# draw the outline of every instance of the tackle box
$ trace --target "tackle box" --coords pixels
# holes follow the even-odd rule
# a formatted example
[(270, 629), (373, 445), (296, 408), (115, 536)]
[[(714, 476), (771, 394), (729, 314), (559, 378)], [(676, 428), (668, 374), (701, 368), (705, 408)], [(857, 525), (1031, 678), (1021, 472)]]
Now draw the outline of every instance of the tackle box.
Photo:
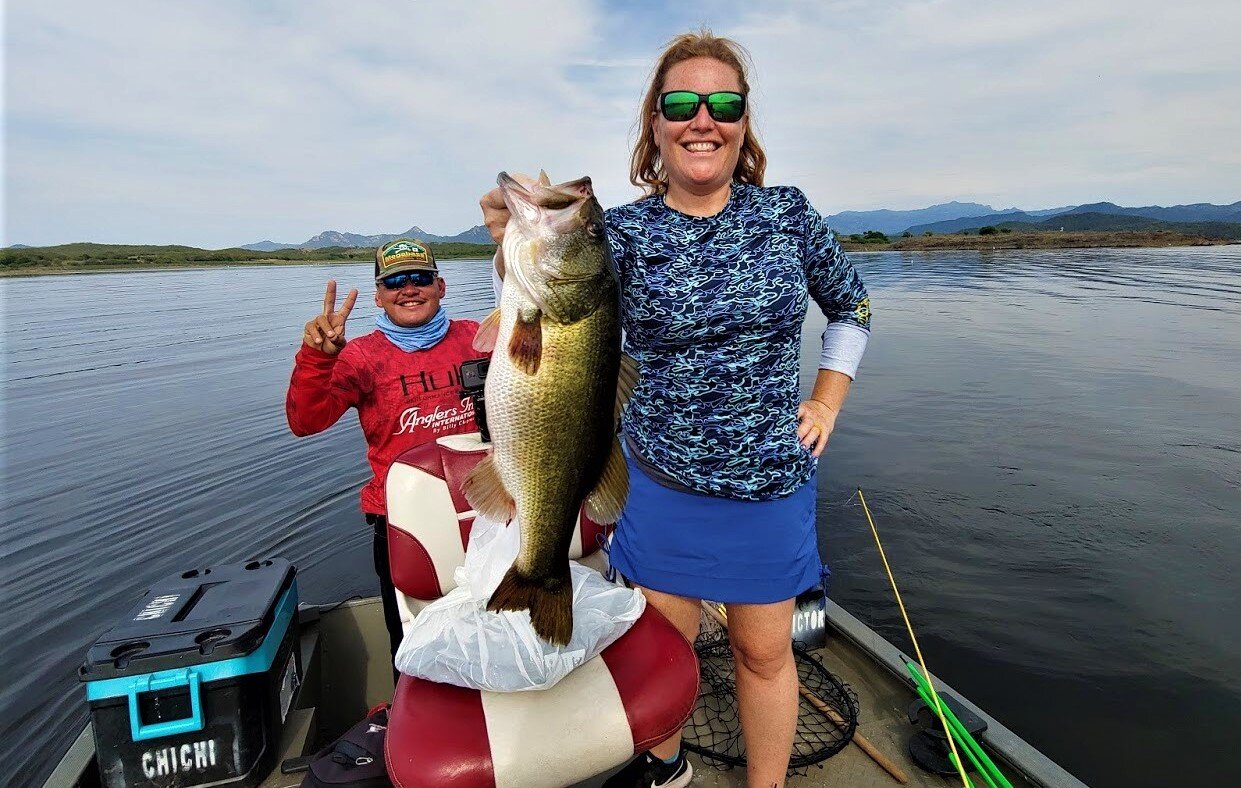
[(250, 787), (258, 785), (275, 764), (283, 724), (302, 680), (296, 625), (298, 600), (294, 566), (280, 558), (185, 571), (153, 585), (123, 620), (102, 635), (90, 649), (79, 671), (89, 704), (100, 773), (105, 788)]

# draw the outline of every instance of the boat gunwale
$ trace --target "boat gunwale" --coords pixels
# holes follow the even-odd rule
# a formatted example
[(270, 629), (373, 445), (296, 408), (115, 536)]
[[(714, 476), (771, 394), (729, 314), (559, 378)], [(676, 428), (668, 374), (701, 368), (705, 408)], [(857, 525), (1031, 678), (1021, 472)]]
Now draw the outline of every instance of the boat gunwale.
[[(975, 704), (930, 670), (931, 678), (937, 691), (947, 692), (988, 725), (982, 737), (987, 746), (1031, 781), (1049, 788), (1090, 788), (1088, 786)], [(826, 611), (827, 624), (889, 673), (915, 693), (914, 683), (904, 664), (916, 661), (832, 600), (828, 599)]]

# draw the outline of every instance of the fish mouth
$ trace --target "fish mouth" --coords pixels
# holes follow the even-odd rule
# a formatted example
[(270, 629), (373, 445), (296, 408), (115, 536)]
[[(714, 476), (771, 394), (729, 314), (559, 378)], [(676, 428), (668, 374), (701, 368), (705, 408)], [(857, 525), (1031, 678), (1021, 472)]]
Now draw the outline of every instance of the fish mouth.
[(503, 170), (497, 177), (497, 182), (506, 196), (514, 196), (541, 208), (556, 210), (567, 208), (580, 201), (594, 197), (591, 178), (587, 176), (566, 183), (551, 185), (545, 173), (541, 173), (539, 181), (519, 173), (512, 175)]
[(539, 246), (553, 239), (583, 233), (585, 243), (605, 243), (602, 212), (595, 200), (591, 178), (586, 177), (554, 185), (544, 171), (537, 180), (518, 173), (499, 172), (497, 179), (504, 200), (511, 213), (510, 221), (522, 230), (505, 232), (504, 253), (507, 264), (506, 274), (543, 313), (558, 320), (568, 313), (549, 300), (548, 288), (586, 286), (598, 281), (607, 268), (603, 265), (582, 264), (558, 260), (558, 254), (546, 259), (532, 254), (528, 245)]

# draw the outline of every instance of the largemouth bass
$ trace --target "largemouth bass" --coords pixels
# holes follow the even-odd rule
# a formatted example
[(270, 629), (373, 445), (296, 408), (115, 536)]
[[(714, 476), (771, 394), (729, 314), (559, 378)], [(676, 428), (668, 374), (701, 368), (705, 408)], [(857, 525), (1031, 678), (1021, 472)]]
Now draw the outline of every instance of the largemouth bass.
[(493, 448), (491, 455), (476, 466), (462, 488), (475, 511), (501, 521), (518, 519), (522, 546), (514, 563), (488, 602), (490, 611), (529, 609), (535, 632), (548, 642), (566, 646), (572, 635), (572, 589), (568, 556), (579, 509), (596, 522), (610, 524), (618, 520), (628, 492), (628, 474), (616, 435), (619, 379), (624, 392), (631, 390), (634, 376), (628, 363), (623, 376), (617, 275), (606, 242), (603, 214), (587, 178), (552, 186), (544, 173), (538, 182), (501, 173), (497, 180), (511, 214), (503, 241), (504, 280), (499, 309), (481, 324), (474, 347), (493, 351), (485, 386), (485, 401)]

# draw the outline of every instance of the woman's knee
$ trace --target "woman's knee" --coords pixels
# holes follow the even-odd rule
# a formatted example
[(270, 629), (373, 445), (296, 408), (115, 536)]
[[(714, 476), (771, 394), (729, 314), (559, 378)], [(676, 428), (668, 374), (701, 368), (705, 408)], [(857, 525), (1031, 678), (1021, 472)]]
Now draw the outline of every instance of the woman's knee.
[(790, 640), (780, 643), (745, 643), (733, 641), (732, 646), (737, 667), (763, 680), (773, 680), (794, 664)]

